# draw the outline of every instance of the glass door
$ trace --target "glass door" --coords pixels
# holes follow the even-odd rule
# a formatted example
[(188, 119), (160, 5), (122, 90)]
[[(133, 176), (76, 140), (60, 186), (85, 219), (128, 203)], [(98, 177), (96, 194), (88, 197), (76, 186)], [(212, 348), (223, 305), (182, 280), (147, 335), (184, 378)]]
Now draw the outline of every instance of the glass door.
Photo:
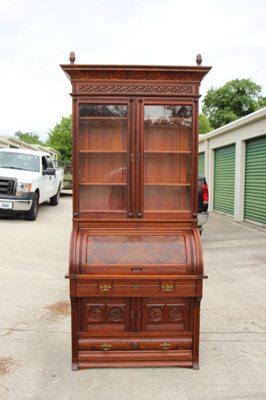
[(186, 213), (191, 212), (192, 207), (191, 194), (192, 172), (192, 105), (158, 104), (149, 104), (144, 106), (143, 150), (144, 156), (142, 167), (142, 177), (144, 188), (142, 208), (144, 212), (144, 217), (163, 215), (177, 213)]
[(105, 216), (117, 214), (119, 216), (123, 216), (127, 213), (128, 191), (128, 125), (128, 108), (127, 104), (107, 104), (88, 103), (79, 105), (79, 208), (81, 213), (90, 215)]

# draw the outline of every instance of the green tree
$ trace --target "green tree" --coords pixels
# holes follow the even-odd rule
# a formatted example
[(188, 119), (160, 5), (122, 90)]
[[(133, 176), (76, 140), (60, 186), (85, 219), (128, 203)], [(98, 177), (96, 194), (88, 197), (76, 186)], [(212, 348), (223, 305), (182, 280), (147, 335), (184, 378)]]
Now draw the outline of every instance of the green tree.
[(72, 150), (72, 143), (71, 130), (72, 120), (71, 116), (68, 117), (62, 117), (59, 123), (57, 123), (53, 129), (49, 131), (48, 135), (49, 135), (46, 145), (52, 147), (57, 150), (60, 154), (60, 160), (67, 161), (71, 160)]
[(199, 132), (200, 134), (204, 134), (209, 132), (213, 129), (210, 123), (208, 118), (205, 114), (201, 113), (199, 116)]
[(228, 82), (223, 86), (217, 89), (212, 87), (207, 93), (203, 101), (203, 112), (208, 118), (211, 125), (214, 129), (233, 121), (248, 114), (249, 114), (266, 105), (266, 97), (261, 96), (261, 86), (256, 84), (255, 82), (250, 79), (236, 79)]
[(19, 139), (26, 142), (26, 143), (33, 144), (38, 144), (43, 145), (43, 143), (38, 135), (38, 134), (31, 132), (24, 132), (19, 131), (15, 132), (14, 136)]

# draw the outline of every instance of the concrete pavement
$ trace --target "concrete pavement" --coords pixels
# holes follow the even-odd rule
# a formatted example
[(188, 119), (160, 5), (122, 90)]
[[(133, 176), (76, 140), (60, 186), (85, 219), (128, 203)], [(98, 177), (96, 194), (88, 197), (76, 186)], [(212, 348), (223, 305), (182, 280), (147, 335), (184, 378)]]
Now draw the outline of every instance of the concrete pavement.
[(128, 400), (266, 400), (266, 340), (265, 279), (266, 257), (266, 233), (216, 215), (211, 216), (202, 236), (205, 262), (205, 271), (210, 278), (204, 282), (204, 298), (202, 302), (201, 347), (200, 370), (169, 368), (95, 369), (72, 372), (70, 362), (70, 322), (68, 302), (68, 283), (64, 278), (67, 268), (69, 239), (71, 228), (71, 197), (62, 197), (58, 207), (41, 206), (38, 221), (30, 222), (20, 219), (0, 219), (0, 313), (1, 317), (0, 344), (0, 399), (21, 400), (68, 400), (72, 399), (111, 400), (123, 399)]

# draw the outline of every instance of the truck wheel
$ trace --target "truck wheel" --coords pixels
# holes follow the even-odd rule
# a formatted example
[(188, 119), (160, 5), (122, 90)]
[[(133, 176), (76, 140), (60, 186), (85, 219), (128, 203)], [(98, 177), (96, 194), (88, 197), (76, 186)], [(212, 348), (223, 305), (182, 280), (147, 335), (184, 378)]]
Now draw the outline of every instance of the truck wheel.
[(57, 193), (52, 197), (50, 199), (50, 205), (55, 206), (57, 206), (59, 202), (60, 194), (60, 192), (61, 186), (59, 185)]
[(32, 221), (36, 220), (38, 215), (39, 199), (38, 193), (35, 192), (33, 196), (32, 205), (30, 210), (26, 212), (25, 213), (25, 219), (31, 221)]

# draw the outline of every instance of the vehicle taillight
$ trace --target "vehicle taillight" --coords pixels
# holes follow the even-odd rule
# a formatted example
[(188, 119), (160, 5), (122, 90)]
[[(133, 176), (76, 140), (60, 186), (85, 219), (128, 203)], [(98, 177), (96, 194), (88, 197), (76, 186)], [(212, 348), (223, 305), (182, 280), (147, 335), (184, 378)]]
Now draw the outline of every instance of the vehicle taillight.
[(208, 187), (206, 183), (205, 183), (203, 184), (202, 185), (203, 203), (204, 205), (208, 204)]

